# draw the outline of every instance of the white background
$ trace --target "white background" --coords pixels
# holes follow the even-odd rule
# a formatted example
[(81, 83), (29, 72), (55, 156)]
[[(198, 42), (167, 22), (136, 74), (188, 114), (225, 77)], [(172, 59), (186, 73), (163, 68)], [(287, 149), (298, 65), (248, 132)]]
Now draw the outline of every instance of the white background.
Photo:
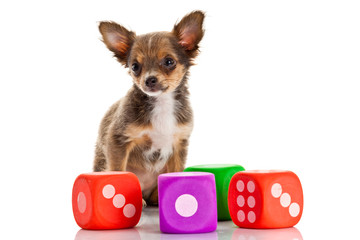
[(79, 229), (72, 216), (71, 195), (73, 180), (81, 173), (91, 171), (94, 147), (100, 120), (110, 105), (126, 93), (132, 80), (99, 39), (98, 20), (114, 20), (140, 34), (153, 31), (171, 30), (175, 22), (191, 10), (200, 9), (207, 12), (205, 23), (206, 31), (197, 65), (192, 68), (189, 82), (195, 118), (195, 126), (190, 142), (188, 165), (207, 163), (238, 163), (249, 169), (285, 169), (294, 171), (300, 177), (304, 189), (305, 205), (303, 217), (297, 227), (305, 239), (358, 239), (360, 207), (359, 187), (360, 131), (360, 11), (359, 1), (306, 1), (186, 1), (70, 1), (1, 1), (0, 6), (0, 162), (0, 237), (8, 239), (73, 239)]

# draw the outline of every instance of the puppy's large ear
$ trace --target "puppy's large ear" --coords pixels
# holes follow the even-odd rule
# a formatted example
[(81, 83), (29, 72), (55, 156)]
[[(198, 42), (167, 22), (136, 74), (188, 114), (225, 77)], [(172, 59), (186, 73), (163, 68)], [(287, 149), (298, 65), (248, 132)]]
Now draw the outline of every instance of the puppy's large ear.
[(134, 40), (136, 36), (136, 34), (130, 31), (114, 22), (100, 22), (99, 29), (103, 37), (104, 42), (110, 51), (114, 52), (114, 53), (120, 63), (127, 65), (127, 59), (129, 51)]
[(204, 34), (203, 25), (203, 21), (205, 16), (202, 11), (194, 11), (182, 18), (182, 20), (174, 26), (173, 33), (179, 40), (179, 44), (184, 47), (184, 48), (191, 58), (197, 56), (199, 46), (198, 45), (202, 38)]

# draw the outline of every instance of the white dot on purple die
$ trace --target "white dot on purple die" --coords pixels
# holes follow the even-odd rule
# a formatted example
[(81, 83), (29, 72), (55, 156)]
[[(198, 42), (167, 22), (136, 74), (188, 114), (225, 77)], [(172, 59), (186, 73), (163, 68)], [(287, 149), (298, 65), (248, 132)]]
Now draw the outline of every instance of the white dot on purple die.
[(122, 194), (116, 194), (113, 199), (113, 204), (116, 208), (120, 208), (124, 206), (125, 204), (126, 199), (125, 198)]
[(113, 185), (109, 184), (107, 186), (106, 184), (103, 188), (102, 193), (104, 197), (108, 199), (112, 198), (115, 194), (115, 189)]
[(243, 181), (242, 180), (238, 180), (236, 185), (237, 189), (239, 192), (243, 192), (245, 186)]
[(194, 215), (197, 211), (198, 207), (198, 203), (195, 197), (189, 194), (183, 194), (176, 199), (175, 204), (175, 209), (178, 214), (183, 217), (190, 217)]
[(237, 198), (237, 203), (239, 207), (243, 207), (245, 203), (245, 200), (243, 196), (241, 195), (240, 194)]
[(237, 214), (237, 217), (240, 222), (246, 221), (245, 220), (245, 215), (244, 211), (240, 210), (239, 210)]
[(134, 216), (136, 212), (136, 209), (134, 205), (132, 204), (126, 204), (123, 210), (124, 216), (128, 218), (130, 218)]
[(255, 190), (255, 183), (253, 181), (249, 181), (247, 184), (247, 190), (251, 193), (253, 193)]
[(280, 203), (282, 207), (288, 207), (290, 205), (291, 201), (291, 196), (287, 193), (283, 193), (280, 198)]

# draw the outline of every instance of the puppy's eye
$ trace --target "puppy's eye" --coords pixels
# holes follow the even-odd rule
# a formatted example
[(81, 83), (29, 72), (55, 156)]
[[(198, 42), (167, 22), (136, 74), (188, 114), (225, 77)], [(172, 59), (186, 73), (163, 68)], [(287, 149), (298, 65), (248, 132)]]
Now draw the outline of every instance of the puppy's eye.
[(140, 74), (141, 70), (141, 65), (138, 63), (136, 62), (132, 64), (131, 68), (134, 74), (137, 76)]
[(169, 57), (166, 57), (163, 61), (163, 65), (168, 68), (174, 68), (176, 65), (176, 61), (173, 59)]

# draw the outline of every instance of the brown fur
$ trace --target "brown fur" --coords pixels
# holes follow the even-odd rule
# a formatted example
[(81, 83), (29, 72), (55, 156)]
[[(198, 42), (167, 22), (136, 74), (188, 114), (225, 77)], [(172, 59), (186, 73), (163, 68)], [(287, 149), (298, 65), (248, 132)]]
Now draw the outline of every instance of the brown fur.
[[(120, 63), (129, 68), (129, 73), (132, 77), (134, 84), (125, 97), (113, 104), (104, 117), (100, 125), (98, 138), (96, 146), (94, 164), (94, 171), (130, 171), (135, 173), (140, 181), (144, 198), (148, 204), (157, 204), (157, 177), (160, 173), (181, 171), (184, 169), (187, 153), (188, 142), (193, 126), (192, 110), (189, 103), (187, 81), (188, 72), (194, 57), (198, 54), (199, 43), (204, 33), (202, 26), (204, 15), (201, 11), (195, 11), (184, 17), (174, 28), (172, 32), (156, 32), (138, 36), (125, 28), (113, 22), (101, 22), (99, 28), (103, 36), (103, 40), (106, 45), (114, 54)], [(156, 78), (155, 86), (149, 86), (149, 78)]]

